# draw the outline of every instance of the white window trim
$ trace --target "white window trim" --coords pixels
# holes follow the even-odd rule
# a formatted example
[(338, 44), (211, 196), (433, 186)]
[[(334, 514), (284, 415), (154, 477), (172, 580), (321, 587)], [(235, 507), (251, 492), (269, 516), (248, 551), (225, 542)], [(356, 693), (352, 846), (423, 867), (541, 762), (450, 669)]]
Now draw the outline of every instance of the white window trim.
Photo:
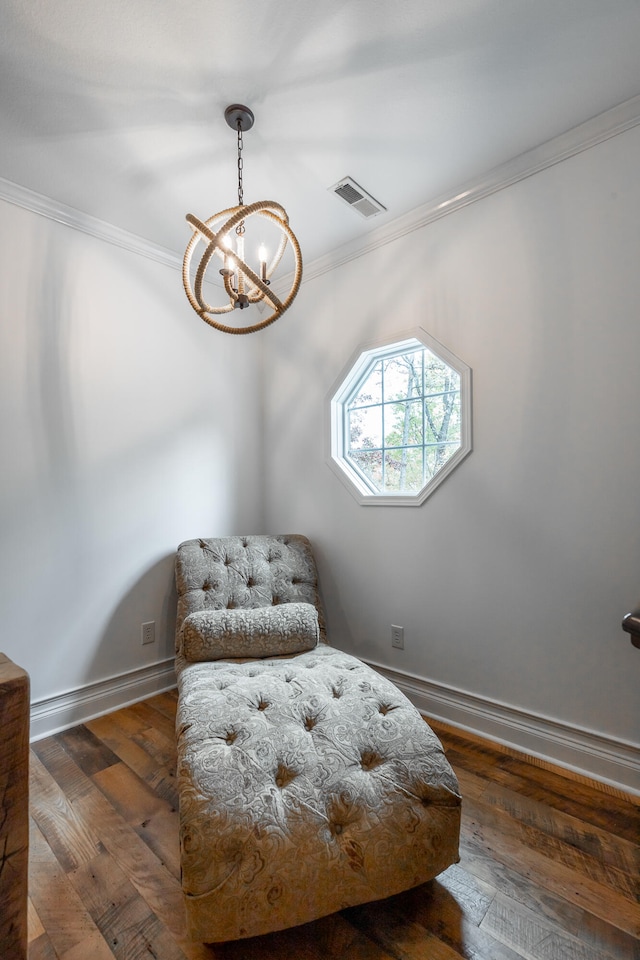
[[(325, 443), (327, 464), (359, 503), (364, 506), (420, 506), (441, 484), (472, 450), (471, 405), (471, 368), (422, 328), (358, 346), (335, 381), (326, 399), (326, 430)], [(437, 355), (460, 375), (461, 421), (460, 446), (456, 452), (418, 494), (379, 494), (372, 492), (360, 475), (343, 456), (345, 437), (344, 403), (373, 359), (396, 355), (415, 347), (416, 340)]]

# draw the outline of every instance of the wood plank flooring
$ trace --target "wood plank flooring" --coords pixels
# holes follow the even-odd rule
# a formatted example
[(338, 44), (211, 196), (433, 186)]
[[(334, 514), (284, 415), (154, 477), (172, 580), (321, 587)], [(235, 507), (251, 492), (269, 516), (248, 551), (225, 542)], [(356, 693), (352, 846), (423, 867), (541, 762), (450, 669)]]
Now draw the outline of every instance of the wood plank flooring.
[(429, 884), (379, 903), (357, 907), (289, 931), (235, 943), (207, 946), (187, 941), (179, 880), (177, 804), (173, 731), (177, 697), (170, 691), (32, 745), (29, 934), (29, 960), (321, 960), (340, 957), (361, 960), (640, 960), (640, 806), (630, 798), (559, 774), (525, 758), (433, 723), (459, 779), (464, 802), (460, 861)]

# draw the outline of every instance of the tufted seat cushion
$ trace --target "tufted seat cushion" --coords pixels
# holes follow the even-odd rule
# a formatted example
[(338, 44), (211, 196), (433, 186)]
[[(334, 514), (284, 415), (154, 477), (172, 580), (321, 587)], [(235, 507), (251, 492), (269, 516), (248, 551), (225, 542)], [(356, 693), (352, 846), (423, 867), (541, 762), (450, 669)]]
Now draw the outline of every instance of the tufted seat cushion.
[[(385, 897), (430, 879), (457, 860), (461, 802), (456, 779), (434, 734), (402, 693), (362, 662), (323, 643), (312, 650), (289, 657), (188, 663), (181, 652), (178, 659), (179, 694), (177, 724), (182, 881), (191, 938), (206, 942), (237, 939), (289, 927), (355, 904)], [(279, 597), (292, 587), (291, 539), (277, 562), (277, 590)], [(201, 598), (203, 571), (191, 577), (179, 550), (178, 585), (193, 582), (193, 597)], [(238, 594), (237, 575), (245, 582), (253, 562), (232, 575), (233, 584), (220, 582), (218, 599)], [(307, 601), (319, 603), (313, 564), (302, 578)], [(225, 546), (216, 555), (216, 565), (239, 555)], [(302, 538), (292, 543), (307, 564), (308, 542)], [(264, 538), (260, 548), (263, 555), (272, 538)], [(241, 558), (250, 547), (239, 547)], [(269, 595), (266, 582), (259, 588)]]

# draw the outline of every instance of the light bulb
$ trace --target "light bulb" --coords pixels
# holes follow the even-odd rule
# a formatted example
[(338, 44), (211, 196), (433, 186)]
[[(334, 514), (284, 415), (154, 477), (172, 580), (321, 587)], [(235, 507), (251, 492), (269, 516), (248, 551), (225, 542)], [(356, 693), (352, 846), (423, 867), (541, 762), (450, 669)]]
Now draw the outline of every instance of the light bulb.
[(260, 275), (262, 282), (266, 281), (267, 254), (267, 250), (265, 244), (261, 244), (258, 251), (258, 256), (260, 264)]
[(226, 250), (225, 261), (225, 269), (232, 275), (234, 268), (234, 264), (232, 259), (230, 253), (232, 249), (231, 237), (227, 234), (223, 239), (223, 244)]

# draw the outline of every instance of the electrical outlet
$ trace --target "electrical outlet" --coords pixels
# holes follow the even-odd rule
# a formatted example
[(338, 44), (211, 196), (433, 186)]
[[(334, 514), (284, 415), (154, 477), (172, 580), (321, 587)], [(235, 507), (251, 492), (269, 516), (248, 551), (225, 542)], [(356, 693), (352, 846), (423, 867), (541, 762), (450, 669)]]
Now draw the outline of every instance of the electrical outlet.
[(404, 649), (404, 627), (395, 625), (391, 624), (391, 641), (392, 647), (399, 649)]
[(155, 643), (155, 621), (152, 621), (141, 624), (141, 637), (143, 645)]

